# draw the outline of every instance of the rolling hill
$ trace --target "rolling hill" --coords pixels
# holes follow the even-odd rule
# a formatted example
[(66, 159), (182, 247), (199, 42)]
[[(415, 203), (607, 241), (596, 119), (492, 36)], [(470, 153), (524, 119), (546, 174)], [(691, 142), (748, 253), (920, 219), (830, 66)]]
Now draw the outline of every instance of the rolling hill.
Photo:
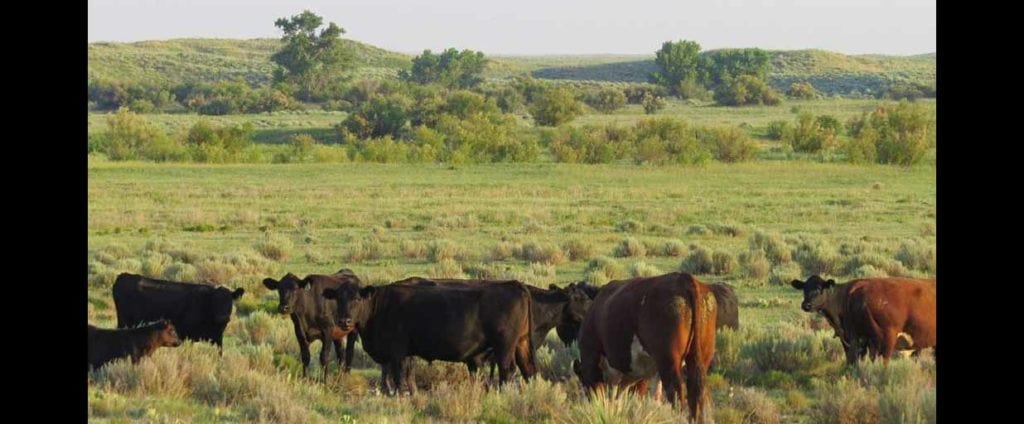
[[(274, 66), (269, 58), (281, 43), (276, 39), (175, 39), (171, 40), (125, 43), (91, 43), (88, 47), (88, 74), (90, 79), (164, 85), (177, 85), (185, 82), (214, 81), (241, 77), (255, 86), (270, 82)], [(935, 81), (935, 53), (910, 56), (850, 55), (820, 50), (794, 50), (790, 51), (772, 51), (773, 59), (768, 82), (783, 90), (796, 81), (809, 81), (826, 94), (857, 95), (877, 92), (893, 81), (932, 85)], [(654, 54), (646, 55), (561, 55), (539, 56), (493, 56), (485, 76), (489, 79), (502, 79), (521, 74), (528, 74), (541, 79), (606, 83), (646, 82), (648, 74), (654, 70)], [(356, 78), (390, 78), (411, 65), (411, 55), (389, 51), (356, 41), (346, 40), (355, 51), (359, 66), (355, 73)]]

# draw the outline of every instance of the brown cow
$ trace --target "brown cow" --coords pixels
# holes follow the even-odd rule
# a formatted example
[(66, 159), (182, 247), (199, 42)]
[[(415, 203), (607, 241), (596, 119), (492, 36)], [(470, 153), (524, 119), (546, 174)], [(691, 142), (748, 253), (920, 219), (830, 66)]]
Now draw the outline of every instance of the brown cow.
[(714, 354), (717, 302), (708, 285), (700, 282), (691, 275), (677, 272), (659, 276), (612, 281), (600, 289), (584, 320), (579, 337), (580, 360), (578, 372), (584, 387), (589, 393), (608, 384), (642, 391), (646, 386), (646, 380), (656, 373), (660, 378), (666, 398), (676, 405), (681, 405), (683, 393), (682, 387), (684, 371), (691, 419), (697, 420), (707, 399), (705, 378)]
[(137, 364), (141, 358), (151, 355), (157, 348), (165, 346), (179, 347), (181, 342), (172, 323), (168, 319), (149, 324), (127, 329), (103, 329), (90, 325), (88, 327), (88, 362), (94, 369), (98, 369), (107, 363), (116, 359), (130, 356), (133, 364)]
[(888, 278), (859, 279), (842, 284), (813, 275), (805, 282), (793, 279), (791, 286), (804, 291), (803, 311), (819, 312), (827, 319), (844, 345), (848, 363), (854, 363), (866, 353), (870, 353), (872, 360), (881, 355), (887, 367), (892, 354), (899, 350), (913, 350), (916, 356), (923, 349), (936, 346), (936, 288), (934, 279)]

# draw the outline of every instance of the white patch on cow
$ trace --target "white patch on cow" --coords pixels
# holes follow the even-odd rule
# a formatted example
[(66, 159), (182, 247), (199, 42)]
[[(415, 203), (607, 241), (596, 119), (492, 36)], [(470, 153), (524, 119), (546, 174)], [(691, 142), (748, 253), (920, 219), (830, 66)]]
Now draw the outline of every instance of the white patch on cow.
[(895, 345), (895, 349), (900, 350), (904, 350), (913, 349), (914, 343), (913, 338), (908, 334), (903, 332), (899, 332), (897, 336), (896, 344)]
[(625, 385), (632, 384), (640, 380), (650, 378), (657, 375), (657, 368), (653, 359), (643, 348), (637, 336), (635, 334), (630, 348), (631, 360), (630, 366), (631, 370), (628, 373), (614, 368), (609, 365), (606, 358), (601, 359), (600, 367), (604, 373), (606, 381), (611, 384), (618, 385)]

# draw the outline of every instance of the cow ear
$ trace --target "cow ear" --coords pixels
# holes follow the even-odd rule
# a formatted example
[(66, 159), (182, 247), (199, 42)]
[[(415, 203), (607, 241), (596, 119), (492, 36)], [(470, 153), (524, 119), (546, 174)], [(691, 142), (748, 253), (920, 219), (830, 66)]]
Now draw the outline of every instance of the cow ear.
[(310, 286), (311, 285), (311, 281), (308, 276), (307, 278), (302, 279), (298, 284), (299, 287), (304, 289)]
[[(554, 284), (549, 284), (548, 290), (557, 290), (560, 288)], [(571, 285), (570, 286), (571, 288)]]
[(265, 278), (263, 281), (263, 285), (269, 289), (272, 290), (277, 290), (278, 288), (279, 282), (271, 278)]
[(330, 299), (336, 299), (337, 297), (337, 292), (335, 289), (331, 288), (327, 288), (322, 292), (322, 296), (325, 298)]
[(825, 287), (828, 288), (829, 288), (836, 285), (836, 283), (834, 279), (830, 279), (826, 282)]
[(806, 284), (802, 281), (798, 280), (795, 279), (791, 281), (791, 284), (794, 288), (802, 290)]
[(373, 295), (376, 291), (376, 287), (374, 286), (365, 286), (367, 287), (360, 288), (358, 293), (361, 298), (368, 298)]
[(244, 294), (245, 290), (242, 288), (237, 288), (232, 294), (232, 298), (235, 300), (239, 299)]

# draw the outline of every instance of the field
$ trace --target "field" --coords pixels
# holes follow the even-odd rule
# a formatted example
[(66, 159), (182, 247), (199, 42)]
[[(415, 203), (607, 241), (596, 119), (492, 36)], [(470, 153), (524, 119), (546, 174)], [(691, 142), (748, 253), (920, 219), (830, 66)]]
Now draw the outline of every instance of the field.
[[(565, 348), (552, 337), (537, 353), (544, 380), (493, 391), (469, 380), (462, 364), (420, 363), (417, 379), (431, 390), (396, 399), (370, 394), (380, 372), (357, 346), (356, 371), (339, 376), (334, 363), (327, 382), (302, 379), (289, 319), (274, 313), (278, 297), (258, 283), (265, 277), (353, 269), (363, 280), (377, 285), (407, 276), (512, 276), (540, 286), (674, 271), (707, 260), (701, 252), (714, 252), (710, 272), (699, 273), (699, 279), (733, 283), (739, 296), (741, 331), (719, 333), (715, 368), (710, 379), (715, 422), (935, 422), (935, 366), (931, 356), (896, 361), (887, 369), (872, 363), (855, 370), (844, 368), (840, 344), (824, 323), (799, 309), (800, 294), (786, 284), (815, 270), (839, 279), (876, 274), (934, 275), (936, 175), (933, 164), (908, 168), (765, 160), (735, 165), (714, 163), (701, 167), (642, 167), (623, 165), (509, 164), (458, 167), (366, 164), (226, 165), (115, 163), (91, 158), (89, 168), (89, 322), (107, 328), (115, 323), (110, 287), (116, 274), (124, 271), (245, 287), (246, 292), (227, 331), (223, 358), (206, 343), (163, 349), (137, 367), (119, 362), (89, 376), (89, 414), (92, 421), (315, 422), (526, 422), (677, 422), (684, 414), (644, 399), (584, 400), (569, 367), (576, 347)], [(745, 118), (726, 108), (708, 108), (709, 115), (675, 111), (689, 119), (724, 119), (754, 123), (775, 119), (755, 111)], [(855, 113), (869, 104), (848, 100), (814, 105)], [(582, 121), (611, 119), (590, 114)], [(775, 108), (772, 113), (789, 114), (788, 108)]]

